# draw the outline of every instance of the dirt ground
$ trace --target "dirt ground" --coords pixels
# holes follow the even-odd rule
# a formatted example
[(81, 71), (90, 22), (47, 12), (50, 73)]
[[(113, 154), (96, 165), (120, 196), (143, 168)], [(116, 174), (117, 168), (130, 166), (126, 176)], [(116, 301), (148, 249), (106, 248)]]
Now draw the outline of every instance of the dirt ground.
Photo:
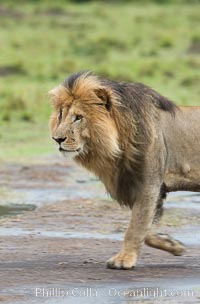
[(0, 169), (0, 220), (0, 302), (11, 303), (103, 303), (123, 303), (130, 304), (134, 302), (141, 303), (200, 303), (200, 239), (199, 235), (200, 219), (200, 212), (199, 195), (189, 194), (172, 194), (166, 203), (165, 215), (159, 227), (160, 232), (170, 233), (187, 245), (185, 256), (176, 257), (164, 252), (144, 246), (136, 269), (127, 271), (106, 269), (105, 262), (110, 256), (118, 252), (121, 246), (124, 232), (127, 226), (130, 211), (119, 207), (116, 202), (112, 202), (106, 195), (103, 187), (99, 181), (70, 161), (61, 159), (56, 156), (50, 156), (33, 161), (29, 164), (1, 164)]

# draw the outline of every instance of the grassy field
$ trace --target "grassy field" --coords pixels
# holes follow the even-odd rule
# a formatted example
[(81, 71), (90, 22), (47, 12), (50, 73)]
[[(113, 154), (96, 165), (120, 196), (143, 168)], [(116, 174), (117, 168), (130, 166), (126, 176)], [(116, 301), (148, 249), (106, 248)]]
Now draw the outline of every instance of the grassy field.
[(122, 80), (144, 82), (179, 104), (188, 105), (200, 105), (200, 28), (199, 24), (200, 16), (200, 5), (174, 4), (165, 5), (151, 4), (138, 4), (119, 2), (115, 4), (101, 3), (73, 4), (66, 4), (58, 1), (51, 4), (43, 1), (32, 3), (26, 2), (20, 5), (1, 0), (0, 5), (0, 145), (0, 160), (18, 160), (25, 157), (35, 157), (39, 154), (50, 153), (55, 150), (48, 133), (48, 118), (51, 111), (46, 92), (58, 84), (71, 73), (79, 70), (90, 69), (102, 75)]

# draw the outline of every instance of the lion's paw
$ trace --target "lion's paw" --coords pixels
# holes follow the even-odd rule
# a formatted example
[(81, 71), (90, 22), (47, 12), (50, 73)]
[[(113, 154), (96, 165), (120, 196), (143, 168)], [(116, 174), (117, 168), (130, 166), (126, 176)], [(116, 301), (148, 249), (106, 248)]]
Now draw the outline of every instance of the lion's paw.
[[(176, 256), (180, 256), (184, 254), (185, 252), (185, 246), (179, 241), (173, 238), (169, 235), (162, 234), (158, 234), (159, 238), (164, 241), (163, 242), (163, 243), (164, 244), (160, 243), (164, 246), (163, 249), (168, 251), (172, 254)], [(161, 248), (162, 250), (162, 247)]]
[(114, 269), (131, 269), (135, 267), (137, 259), (137, 255), (134, 253), (127, 253), (122, 251), (118, 254), (110, 258), (107, 262), (107, 268)]
[(176, 240), (173, 240), (173, 247), (172, 254), (176, 256), (181, 256), (185, 253), (186, 249), (184, 245), (180, 242)]

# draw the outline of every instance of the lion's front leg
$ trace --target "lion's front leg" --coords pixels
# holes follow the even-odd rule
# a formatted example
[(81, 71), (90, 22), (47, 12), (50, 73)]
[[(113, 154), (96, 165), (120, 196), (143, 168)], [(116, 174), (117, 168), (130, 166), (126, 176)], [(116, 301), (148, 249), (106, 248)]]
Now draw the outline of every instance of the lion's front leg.
[(136, 264), (140, 249), (150, 228), (151, 227), (155, 211), (156, 204), (159, 194), (159, 190), (156, 188), (152, 188), (145, 191), (143, 195), (134, 203), (132, 210), (132, 214), (129, 226), (126, 232), (123, 246), (121, 251), (116, 255), (110, 258), (107, 262), (107, 267), (114, 269), (129, 269), (133, 268)]

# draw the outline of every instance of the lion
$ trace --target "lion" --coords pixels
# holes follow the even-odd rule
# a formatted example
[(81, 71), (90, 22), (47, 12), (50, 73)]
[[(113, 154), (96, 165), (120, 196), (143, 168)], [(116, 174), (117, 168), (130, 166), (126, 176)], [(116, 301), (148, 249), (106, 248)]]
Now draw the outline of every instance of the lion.
[(95, 174), (104, 184), (107, 191), (113, 199), (123, 206), (128, 206), (131, 210), (131, 217), (121, 251), (107, 261), (107, 267), (115, 269), (130, 269), (135, 267), (141, 248), (144, 243), (152, 247), (164, 250), (175, 255), (182, 255), (185, 249), (184, 245), (168, 235), (157, 233), (155, 226), (162, 214), (164, 200), (168, 192), (181, 190), (200, 192), (200, 107), (180, 107), (144, 84), (120, 82), (105, 79), (90, 72), (80, 72), (71, 75), (60, 85), (49, 92), (54, 110), (50, 120), (50, 126), (52, 137), (58, 145), (59, 151), (65, 156), (70, 154), (76, 162)]

